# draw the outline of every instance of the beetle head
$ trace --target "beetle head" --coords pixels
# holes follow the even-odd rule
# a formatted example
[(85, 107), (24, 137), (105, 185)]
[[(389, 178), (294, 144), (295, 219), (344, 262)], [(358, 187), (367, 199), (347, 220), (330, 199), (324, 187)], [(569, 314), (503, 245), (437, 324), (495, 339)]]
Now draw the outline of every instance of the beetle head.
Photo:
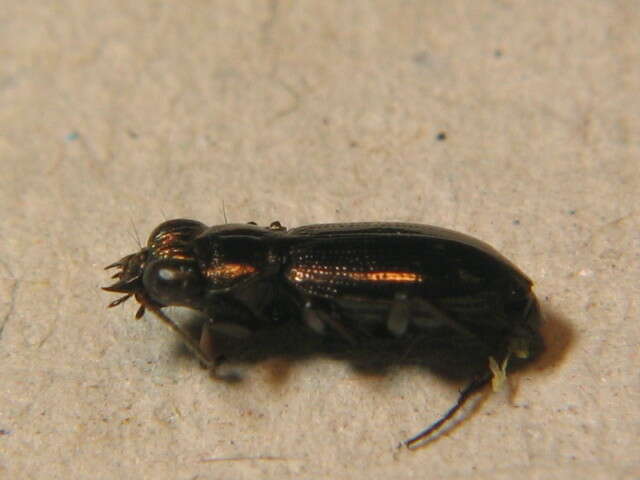
[(125, 295), (110, 303), (109, 308), (123, 303), (133, 295), (141, 305), (135, 317), (139, 318), (144, 314), (145, 306), (152, 303), (157, 307), (172, 305), (181, 305), (190, 306), (203, 288), (204, 283), (193, 254), (192, 243), (193, 239), (206, 228), (202, 223), (184, 219), (168, 220), (158, 226), (150, 235), (147, 245), (138, 252), (124, 257), (106, 268), (118, 268), (119, 270), (112, 278), (117, 279), (116, 283), (102, 289), (111, 292), (124, 293)]

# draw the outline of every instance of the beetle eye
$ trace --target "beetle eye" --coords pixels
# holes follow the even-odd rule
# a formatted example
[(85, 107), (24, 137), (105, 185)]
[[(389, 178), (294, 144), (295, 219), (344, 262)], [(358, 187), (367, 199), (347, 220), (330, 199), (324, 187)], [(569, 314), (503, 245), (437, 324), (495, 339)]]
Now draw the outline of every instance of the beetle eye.
[(192, 304), (198, 297), (203, 288), (203, 282), (195, 262), (189, 261), (170, 259), (163, 259), (151, 263), (145, 267), (143, 281), (146, 291), (152, 299), (163, 305), (179, 305), (188, 306)]

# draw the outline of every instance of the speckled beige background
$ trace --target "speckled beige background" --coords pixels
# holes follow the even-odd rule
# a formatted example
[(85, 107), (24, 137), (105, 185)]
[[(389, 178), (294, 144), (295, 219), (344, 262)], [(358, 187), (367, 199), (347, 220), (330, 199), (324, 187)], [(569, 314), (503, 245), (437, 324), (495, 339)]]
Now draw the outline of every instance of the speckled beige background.
[[(307, 479), (631, 479), (640, 478), (640, 207), (640, 11), (635, 1), (239, 1), (42, 1), (0, 2), (0, 478)], [(106, 310), (111, 297), (98, 289), (109, 281), (102, 267), (136, 248), (136, 230), (143, 239), (162, 219), (181, 216), (222, 223), (222, 203), (231, 222), (280, 220), (287, 226), (331, 221), (392, 220), (431, 223), (468, 232), (496, 246), (536, 280), (538, 294), (551, 315), (545, 329), (551, 350), (537, 365), (513, 377), (518, 389), (488, 397), (474, 415), (426, 449), (411, 453), (395, 446), (438, 416), (455, 400), (458, 386), (410, 368), (379, 379), (360, 376), (338, 361), (318, 358), (290, 365), (286, 377), (274, 382), (274, 362), (239, 368), (245, 380), (237, 385), (214, 382), (188, 356), (180, 355), (176, 340), (153, 318), (133, 322), (134, 304)]]

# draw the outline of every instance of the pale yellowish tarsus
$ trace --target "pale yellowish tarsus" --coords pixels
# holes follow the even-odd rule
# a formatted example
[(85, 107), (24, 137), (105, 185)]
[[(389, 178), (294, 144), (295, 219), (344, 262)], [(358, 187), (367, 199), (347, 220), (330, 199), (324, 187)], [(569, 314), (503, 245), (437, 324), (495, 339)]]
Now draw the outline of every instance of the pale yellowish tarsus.
[(511, 353), (509, 352), (500, 366), (493, 357), (489, 357), (489, 367), (493, 375), (491, 380), (492, 390), (495, 392), (499, 392), (503, 387), (506, 381), (507, 377), (507, 373), (506, 371)]
[(507, 371), (508, 363), (512, 354), (521, 359), (527, 359), (530, 355), (530, 349), (528, 341), (523, 338), (514, 338), (510, 343), (509, 350), (501, 365), (492, 357), (489, 357), (489, 368), (493, 375), (491, 381), (492, 385), (492, 389), (495, 393), (501, 391), (507, 378)]

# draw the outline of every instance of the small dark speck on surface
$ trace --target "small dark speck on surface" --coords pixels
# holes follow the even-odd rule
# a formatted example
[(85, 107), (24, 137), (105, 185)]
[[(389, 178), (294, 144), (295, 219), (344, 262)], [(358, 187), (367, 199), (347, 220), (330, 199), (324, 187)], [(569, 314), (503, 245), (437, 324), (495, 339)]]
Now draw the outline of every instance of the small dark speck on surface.
[(436, 137), (437, 140), (440, 141), (445, 141), (447, 137), (446, 132), (439, 132)]
[(74, 141), (78, 139), (79, 137), (79, 133), (74, 131), (73, 131), (69, 133), (65, 137), (67, 141)]
[(514, 225), (520, 225), (520, 220), (518, 219), (514, 219), (513, 222)]
[(422, 66), (428, 66), (429, 64), (429, 56), (428, 52), (424, 51), (423, 51), (416, 53), (412, 58), (415, 63)]
[(570, 215), (574, 215), (576, 214), (576, 210), (574, 209), (572, 209), (568, 211), (569, 216)]
[(137, 139), (139, 136), (135, 131), (131, 130), (127, 130), (127, 133), (129, 137), (133, 139)]
[(0, 429), (0, 436), (3, 436), (10, 435), (11, 431), (4, 429)]
[(503, 53), (501, 49), (498, 49), (494, 50), (494, 55), (497, 59), (498, 58), (502, 57)]

